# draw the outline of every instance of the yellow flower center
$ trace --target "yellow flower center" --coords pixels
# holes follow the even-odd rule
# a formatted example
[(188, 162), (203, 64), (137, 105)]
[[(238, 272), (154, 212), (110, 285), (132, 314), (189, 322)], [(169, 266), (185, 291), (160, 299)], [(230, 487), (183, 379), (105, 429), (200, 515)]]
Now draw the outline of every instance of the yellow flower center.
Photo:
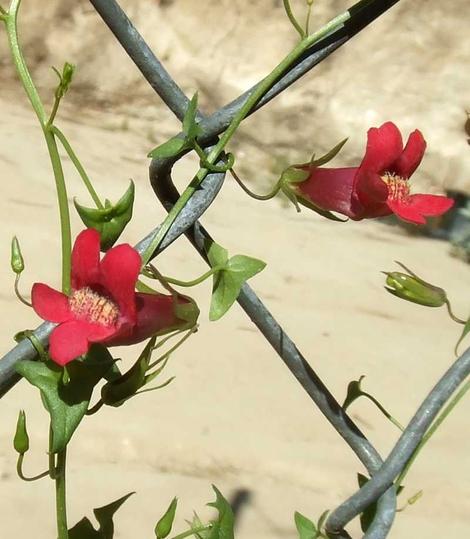
[(117, 322), (119, 315), (119, 308), (110, 298), (103, 296), (94, 291), (89, 286), (74, 291), (69, 299), (69, 304), (71, 310), (77, 318), (85, 320), (91, 323), (96, 323), (107, 326), (112, 326)]
[(381, 178), (386, 184), (388, 188), (388, 197), (389, 199), (398, 201), (406, 199), (409, 195), (410, 192), (409, 183), (407, 179), (390, 172), (386, 172)]

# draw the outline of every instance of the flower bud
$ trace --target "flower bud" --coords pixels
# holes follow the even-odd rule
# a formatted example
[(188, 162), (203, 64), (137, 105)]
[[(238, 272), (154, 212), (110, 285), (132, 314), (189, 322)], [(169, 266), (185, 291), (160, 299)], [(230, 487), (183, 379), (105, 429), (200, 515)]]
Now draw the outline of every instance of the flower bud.
[(170, 533), (172, 528), (176, 510), (177, 506), (177, 498), (175, 497), (170, 504), (166, 512), (158, 522), (155, 528), (155, 534), (157, 539), (165, 539)]
[(13, 442), (14, 448), (19, 454), (25, 454), (29, 449), (29, 437), (27, 433), (26, 426), (26, 422), (25, 413), (22, 409), (19, 413), (17, 422), (16, 431)]
[(13, 272), (18, 275), (24, 270), (24, 261), (18, 239), (14, 236), (11, 243), (11, 257), (10, 261)]
[(82, 206), (74, 199), (74, 205), (82, 221), (86, 227), (96, 229), (100, 234), (100, 245), (102, 251), (106, 251), (112, 247), (117, 240), (132, 217), (135, 189), (134, 183), (131, 181), (130, 186), (118, 202), (114, 205), (107, 200), (103, 209), (93, 208), (89, 208)]
[(59, 78), (59, 83), (55, 91), (55, 98), (60, 99), (66, 94), (72, 81), (73, 76), (75, 69), (75, 65), (65, 62), (61, 74), (55, 67), (53, 69)]
[(440, 307), (447, 303), (447, 296), (445, 290), (426, 282), (413, 273), (407, 274), (400, 272), (384, 272), (387, 276), (385, 289), (392, 294), (402, 299), (426, 306), (433, 307)]

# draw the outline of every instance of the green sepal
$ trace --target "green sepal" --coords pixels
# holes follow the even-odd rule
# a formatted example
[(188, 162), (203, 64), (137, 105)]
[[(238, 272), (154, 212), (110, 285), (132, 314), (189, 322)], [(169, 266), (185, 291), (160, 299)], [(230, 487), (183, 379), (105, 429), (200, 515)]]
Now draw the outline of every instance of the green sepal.
[(134, 396), (146, 383), (146, 374), (149, 366), (156, 341), (156, 336), (154, 336), (148, 342), (132, 367), (120, 377), (106, 383), (101, 390), (101, 398), (106, 405), (117, 407), (122, 405), (127, 400)]
[(64, 369), (51, 361), (44, 362), (24, 360), (16, 364), (16, 371), (33, 385), (40, 390), (43, 403), (51, 418), (52, 436), (51, 452), (56, 453), (64, 449), (87, 411), (89, 403), (94, 387), (109, 369), (113, 359), (107, 349), (102, 346), (94, 344), (85, 358), (72, 361), (66, 366), (69, 379), (68, 384), (64, 383)]
[(13, 236), (11, 244), (11, 253), (10, 262), (12, 270), (17, 275), (21, 274), (25, 267), (23, 258), (19, 242), (16, 236)]
[(340, 151), (348, 140), (347, 137), (340, 142), (333, 148), (328, 152), (318, 159), (316, 161), (313, 155), (309, 164), (309, 165), (315, 167), (319, 167), (327, 163), (333, 159)]
[(122, 504), (134, 493), (132, 492), (105, 506), (93, 510), (93, 512), (99, 525), (99, 529), (96, 531), (89, 519), (85, 517), (76, 524), (68, 532), (69, 539), (114, 539), (114, 526), (113, 517)]
[(208, 539), (234, 539), (234, 517), (232, 509), (230, 505), (217, 488), (213, 484), (212, 487), (216, 494), (216, 500), (206, 505), (216, 508), (218, 512), (218, 518), (211, 522), (212, 526), (210, 532), (207, 536)]
[(157, 539), (164, 539), (170, 534), (172, 529), (178, 502), (176, 496), (171, 502), (168, 508), (165, 513), (160, 519), (157, 523), (155, 527), (155, 535)]
[(280, 178), (280, 183), (285, 184), (300, 183), (304, 181), (309, 177), (310, 173), (309, 171), (298, 167), (302, 166), (304, 165), (292, 165), (283, 171)]
[(220, 271), (214, 274), (213, 279), (213, 288), (209, 316), (209, 320), (214, 321), (219, 319), (226, 313), (236, 300), (244, 283), (265, 268), (266, 263), (261, 260), (242, 255), (235, 255), (229, 259), (227, 250), (211, 240), (206, 243), (206, 251), (208, 259), (212, 267), (221, 267)]
[(96, 230), (100, 233), (100, 240), (101, 250), (105, 251), (112, 247), (117, 240), (132, 217), (135, 194), (135, 186), (132, 179), (128, 188), (124, 194), (114, 206), (109, 200), (106, 200), (104, 209), (94, 208), (90, 208), (82, 206), (74, 199), (74, 205), (82, 221), (87, 228), (92, 228)]
[(166, 329), (166, 334), (173, 329), (180, 329), (182, 330), (188, 328), (188, 329), (196, 326), (197, 322), (200, 312), (199, 308), (195, 300), (188, 296), (179, 295), (179, 297), (184, 297), (187, 301), (183, 303), (178, 301), (176, 303), (174, 307), (174, 311), (175, 315), (184, 324), (178, 324), (177, 327)]
[(26, 418), (24, 410), (20, 410), (18, 417), (14, 439), (13, 444), (16, 451), (20, 454), (25, 454), (29, 449), (29, 438), (26, 427)]
[(440, 307), (446, 304), (448, 300), (447, 295), (444, 289), (433, 285), (423, 280), (400, 262), (396, 262), (409, 273), (407, 274), (400, 272), (383, 272), (387, 277), (385, 290), (395, 296), (408, 301), (425, 306), (432, 307)]

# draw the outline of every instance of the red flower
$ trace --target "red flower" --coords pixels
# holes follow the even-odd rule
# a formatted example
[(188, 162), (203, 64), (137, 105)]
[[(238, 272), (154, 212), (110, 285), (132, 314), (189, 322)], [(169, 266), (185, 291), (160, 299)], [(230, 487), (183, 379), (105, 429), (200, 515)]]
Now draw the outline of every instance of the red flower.
[[(160, 294), (135, 293), (135, 287), (141, 266), (141, 258), (137, 251), (128, 244), (122, 244), (110, 249), (100, 262), (100, 235), (95, 229), (86, 229), (77, 236), (72, 253), (71, 292), (70, 297), (41, 283), (34, 283), (32, 290), (32, 302), (34, 310), (41, 318), (59, 324), (53, 330), (49, 339), (49, 353), (53, 361), (62, 366), (87, 352), (91, 343), (99, 342), (109, 346), (137, 343), (160, 331), (177, 326), (181, 322), (174, 313), (175, 301), (173, 297)], [(189, 301), (181, 297), (181, 303)]]
[(385, 216), (393, 213), (402, 219), (417, 224), (425, 224), (425, 217), (442, 215), (453, 206), (453, 200), (443, 196), (424, 194), (410, 194), (409, 179), (420, 163), (424, 154), (426, 143), (420, 131), (416, 130), (411, 134), (404, 149), (401, 135), (397, 127), (390, 121), (380, 127), (369, 129), (365, 156), (358, 168), (324, 168), (305, 165), (301, 167), (311, 173), (305, 181), (292, 185), (300, 202), (304, 199), (324, 210), (339, 212), (355, 220)]

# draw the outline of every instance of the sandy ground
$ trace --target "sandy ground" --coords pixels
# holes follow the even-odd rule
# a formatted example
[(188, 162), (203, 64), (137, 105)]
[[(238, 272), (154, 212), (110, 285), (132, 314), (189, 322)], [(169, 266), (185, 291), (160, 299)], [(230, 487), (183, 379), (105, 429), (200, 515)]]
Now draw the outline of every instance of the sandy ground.
[[(213, 514), (203, 505), (213, 499), (210, 483), (215, 483), (230, 500), (242, 488), (250, 493), (240, 512), (237, 532), (239, 539), (295, 537), (293, 514), (296, 509), (313, 518), (342, 501), (355, 489), (355, 473), (364, 470), (347, 446), (339, 438), (237, 305), (221, 322), (208, 323), (209, 283), (194, 290), (202, 309), (200, 332), (172, 358), (166, 373), (177, 378), (168, 388), (133, 400), (120, 409), (106, 409), (85, 421), (71, 443), (69, 462), (69, 523), (132, 490), (138, 491), (118, 512), (116, 538), (153, 537), (153, 526), (174, 494), (180, 497), (179, 522), (191, 516), (193, 508), (205, 516)], [(306, 211), (299, 215), (276, 200), (263, 204), (250, 200), (228, 179), (218, 200), (203, 219), (209, 229), (230, 252), (254, 255), (268, 262), (266, 270), (251, 283), (339, 400), (343, 400), (348, 382), (366, 374), (365, 386), (404, 423), (453, 359), (452, 349), (460, 329), (449, 321), (444, 310), (426, 309), (400, 301), (384, 293), (382, 270), (394, 268), (393, 260), (400, 260), (431, 281), (446, 287), (463, 317), (468, 310), (468, 266), (448, 255), (448, 244), (404, 235), (400, 230), (372, 222), (340, 224), (325, 221)], [(22, 287), (27, 292), (32, 282), (59, 283), (59, 246), (53, 182), (41, 134), (27, 106), (5, 94), (0, 99), (0, 168), (2, 177), (0, 263), (1, 280), (0, 305), (4, 317), (0, 332), (3, 352), (9, 350), (14, 332), (40, 322), (34, 314), (15, 300), (9, 266), (9, 240), (14, 233), (20, 238), (27, 265)], [(404, 497), (424, 489), (423, 499), (397, 516), (391, 539), (420, 539), (438, 535), (450, 538), (466, 536), (470, 529), (470, 439), (467, 435), (468, 402), (464, 402), (450, 417), (410, 473)], [(12, 437), (19, 408), (26, 409), (32, 448), (26, 460), (26, 470), (33, 475), (46, 465), (47, 418), (35, 389), (21, 382), (0, 402), (0, 457), (2, 537), (54, 538), (53, 487), (48, 479), (28, 485), (16, 478)], [(140, 136), (138, 123), (118, 129), (107, 116), (79, 115), (79, 123), (71, 123), (72, 111), (65, 109), (61, 124), (103, 195), (116, 200), (132, 177), (137, 185), (136, 217), (123, 238), (135, 243), (165, 216), (147, 183), (149, 142)], [(399, 433), (366, 401), (354, 404), (351, 414), (385, 456)], [(159, 258), (159, 268), (186, 280), (199, 275), (206, 267), (183, 238)], [(89, 201), (73, 169), (66, 167), (70, 194)], [(197, 167), (190, 158), (178, 167), (177, 178), (182, 185)], [(131, 364), (135, 351), (121, 350), (126, 364)], [(81, 229), (75, 218), (74, 232)]]

